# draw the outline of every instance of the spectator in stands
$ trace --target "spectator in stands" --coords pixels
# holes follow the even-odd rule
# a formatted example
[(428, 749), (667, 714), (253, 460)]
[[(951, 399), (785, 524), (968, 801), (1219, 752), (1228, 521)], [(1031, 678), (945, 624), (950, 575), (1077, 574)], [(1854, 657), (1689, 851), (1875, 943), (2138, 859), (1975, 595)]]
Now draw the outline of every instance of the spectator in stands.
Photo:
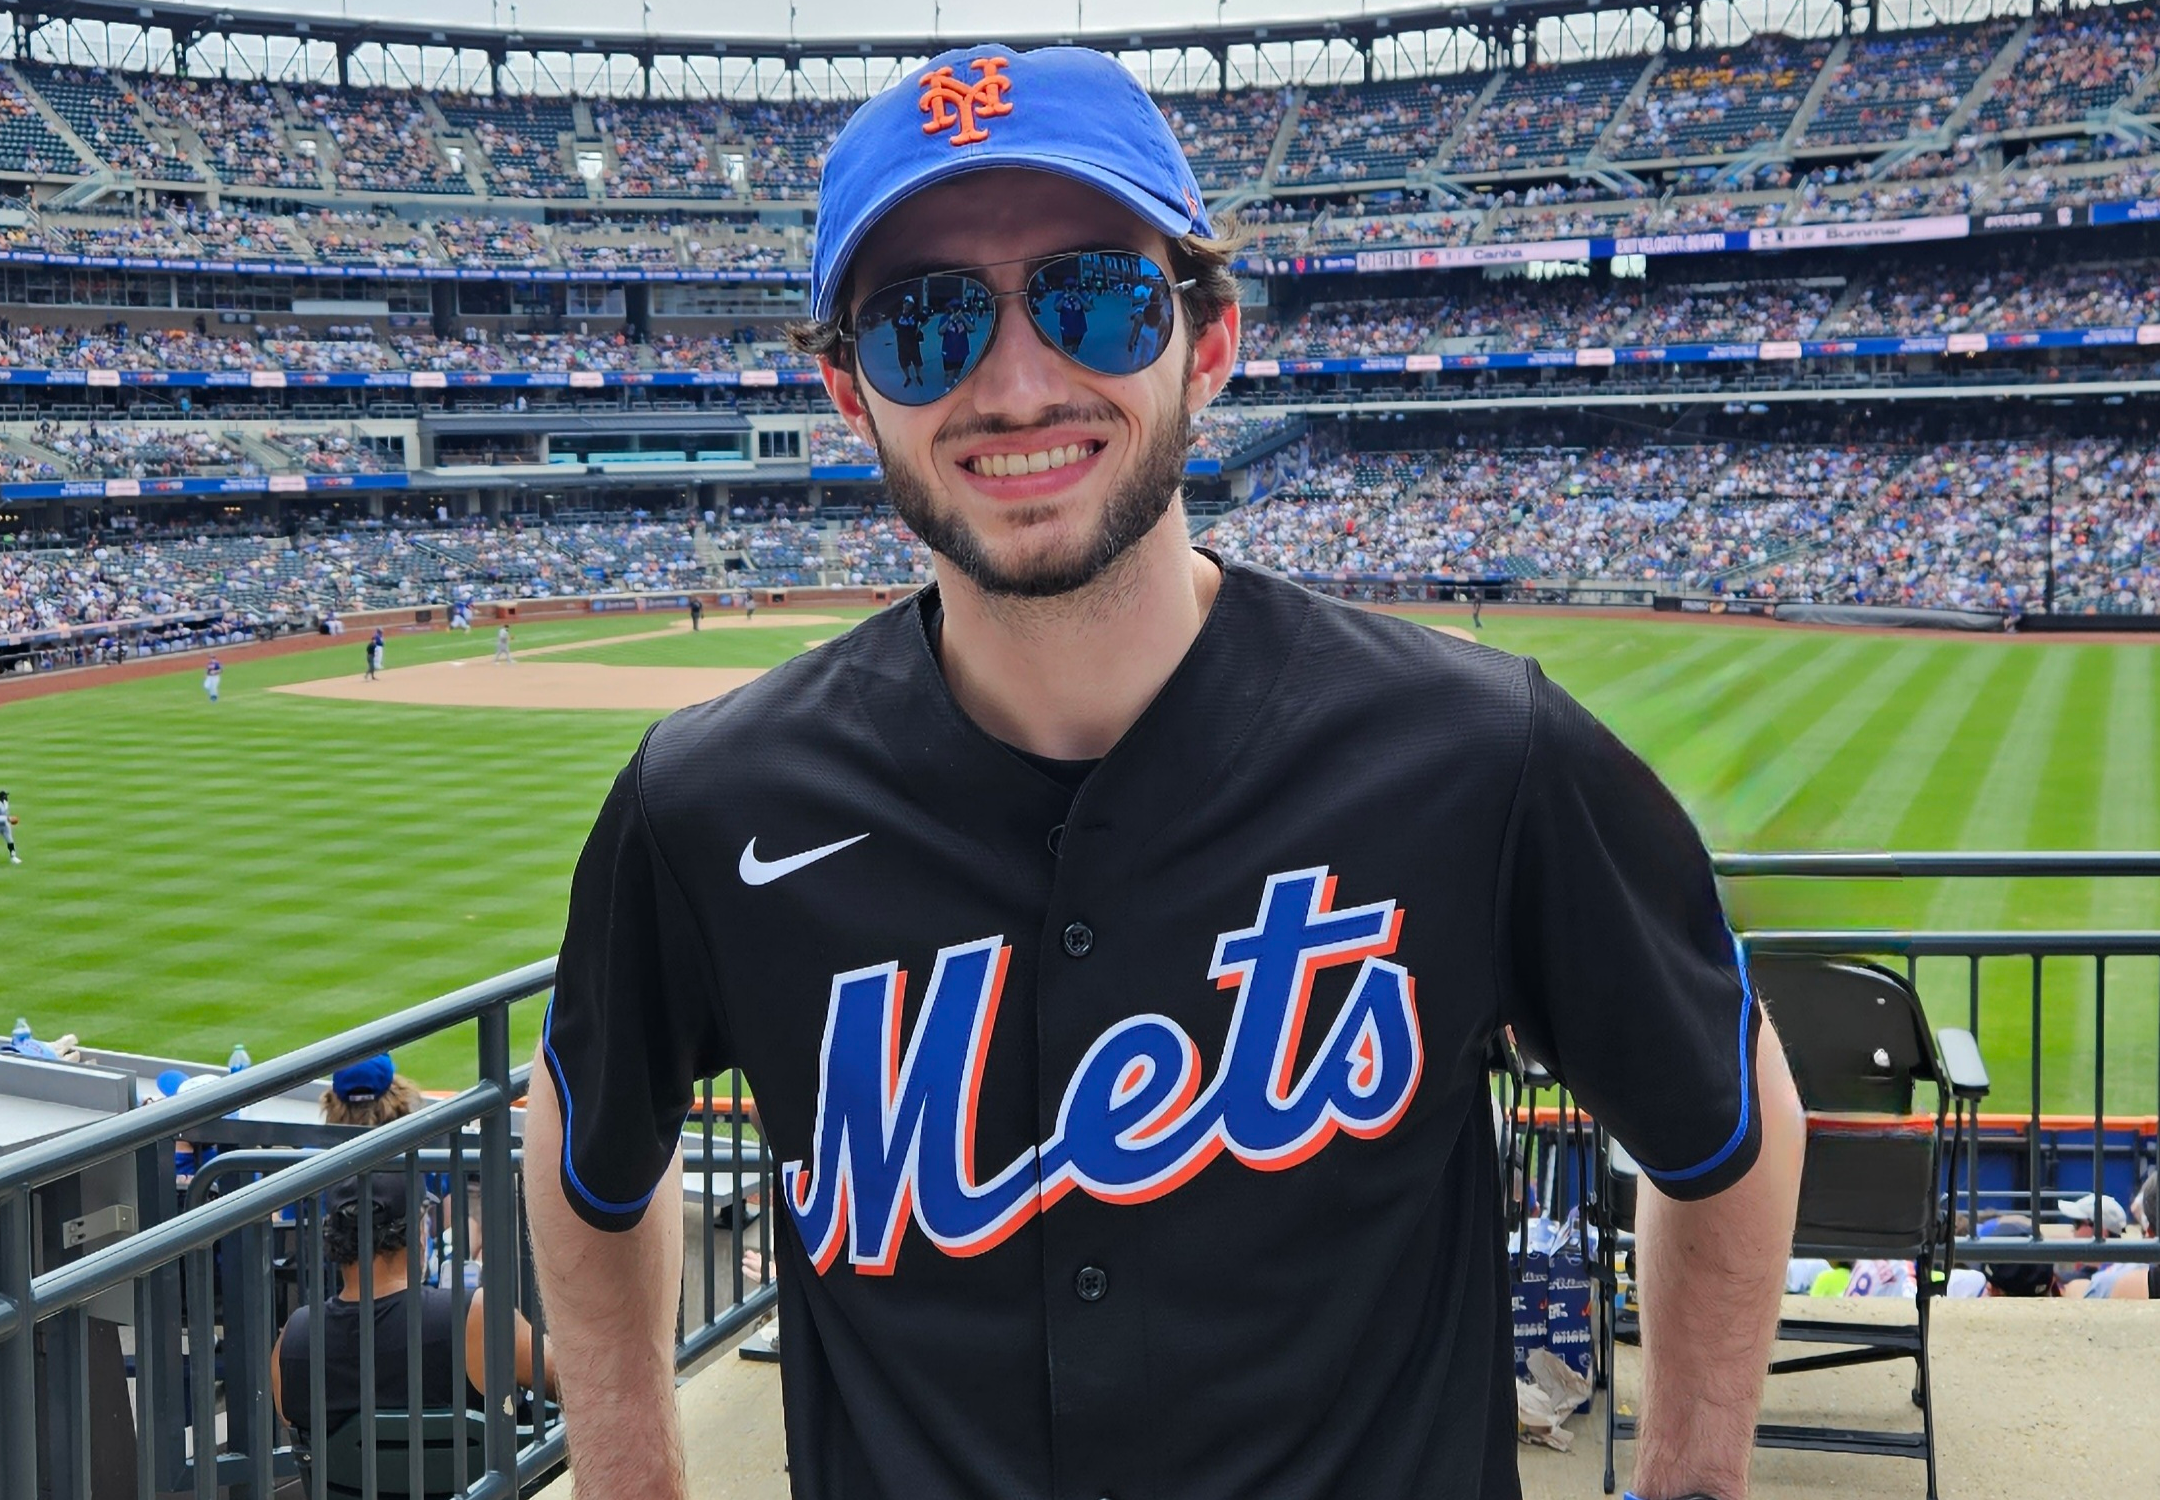
[(319, 1101), (325, 1125), (375, 1127), (403, 1117), (419, 1107), (423, 1097), (414, 1081), (396, 1072), (391, 1054), (385, 1052), (338, 1070)]
[[(374, 1329), (374, 1407), (381, 1412), (406, 1411), (412, 1398), (407, 1378), (409, 1236), (426, 1233), (428, 1204), (410, 1204), (402, 1171), (392, 1169), (366, 1174), (372, 1209), (369, 1240), (363, 1248), (360, 1231), (361, 1178), (350, 1179), (329, 1192), (322, 1227), (325, 1264), (336, 1267), (340, 1287), (323, 1306), (325, 1439), (360, 1413), (363, 1403), (358, 1370), (362, 1317), (371, 1315)], [(416, 1290), (420, 1301), (421, 1409), (440, 1412), (477, 1408), (485, 1398), (475, 1379), (484, 1369), (484, 1293), (471, 1292), (462, 1331), (458, 1326), (454, 1291), (423, 1285)], [(281, 1418), (306, 1442), (312, 1440), (311, 1344), (318, 1335), (305, 1305), (288, 1320), (271, 1352), (271, 1396)], [(514, 1318), (516, 1381), (528, 1389), (533, 1379), (533, 1343), (531, 1327), (520, 1313)], [(453, 1340), (463, 1337), (466, 1391), (454, 1392), (451, 1381)], [(363, 1249), (370, 1258), (371, 1308), (362, 1309), (360, 1267)]]

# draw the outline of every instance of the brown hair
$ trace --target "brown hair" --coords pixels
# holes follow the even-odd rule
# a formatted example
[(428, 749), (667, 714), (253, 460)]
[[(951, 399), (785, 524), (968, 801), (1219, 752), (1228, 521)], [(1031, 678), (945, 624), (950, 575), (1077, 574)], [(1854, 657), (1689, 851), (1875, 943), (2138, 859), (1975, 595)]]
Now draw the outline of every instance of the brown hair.
[(351, 1102), (341, 1098), (333, 1090), (325, 1090), (320, 1101), (324, 1124), (373, 1128), (411, 1114), (423, 1101), (416, 1083), (399, 1073), (384, 1093), (369, 1101)]
[[(1222, 318), (1226, 310), (1238, 302), (1239, 287), (1230, 266), (1249, 240), (1243, 228), (1234, 228), (1225, 236), (1206, 236), (1189, 233), (1172, 241), (1170, 274), (1174, 281), (1194, 283), (1179, 293), (1180, 305), (1194, 329), (1205, 328)], [(800, 320), (787, 325), (785, 333), (792, 350), (803, 355), (826, 359), (852, 374), (852, 356), (841, 316), (824, 319)], [(850, 298), (852, 271), (848, 283), (843, 284), (839, 301), (843, 307)]]

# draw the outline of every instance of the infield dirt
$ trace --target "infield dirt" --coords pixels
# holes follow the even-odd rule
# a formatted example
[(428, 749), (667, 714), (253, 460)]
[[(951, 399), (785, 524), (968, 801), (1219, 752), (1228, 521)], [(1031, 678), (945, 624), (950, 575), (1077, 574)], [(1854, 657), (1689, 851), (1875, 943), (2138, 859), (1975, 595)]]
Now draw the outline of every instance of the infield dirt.
[[(762, 667), (650, 667), (534, 659), (591, 647), (588, 641), (518, 651), (510, 664), (476, 656), (385, 670), (373, 682), (357, 674), (272, 687), (271, 692), (345, 701), (455, 707), (669, 711), (715, 698), (757, 679)], [(736, 630), (846, 624), (833, 616), (793, 614), (767, 622), (729, 618), (709, 622), (709, 630)], [(687, 634), (688, 622), (676, 622), (665, 629), (610, 638), (609, 645)]]

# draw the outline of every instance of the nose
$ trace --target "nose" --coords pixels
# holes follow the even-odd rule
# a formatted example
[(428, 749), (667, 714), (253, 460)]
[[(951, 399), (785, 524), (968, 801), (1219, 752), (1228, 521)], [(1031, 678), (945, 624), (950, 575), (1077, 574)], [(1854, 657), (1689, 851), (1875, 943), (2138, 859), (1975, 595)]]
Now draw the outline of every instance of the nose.
[(1033, 324), (1023, 295), (1001, 298), (994, 336), (971, 380), (964, 387), (977, 414), (1019, 428), (1033, 425), (1039, 413), (1083, 399), (1072, 380), (1073, 364), (1051, 349)]

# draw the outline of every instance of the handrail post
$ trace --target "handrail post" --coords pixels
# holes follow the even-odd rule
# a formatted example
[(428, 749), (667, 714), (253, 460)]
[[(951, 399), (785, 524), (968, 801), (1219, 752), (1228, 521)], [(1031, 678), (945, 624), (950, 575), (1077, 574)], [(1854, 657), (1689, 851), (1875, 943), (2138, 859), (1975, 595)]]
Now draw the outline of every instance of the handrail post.
[(489, 1251), (482, 1262), (484, 1336), (485, 1460), (487, 1470), (515, 1482), (517, 1468), (514, 1353), (517, 1262), (517, 1232), (514, 1220), (509, 1082), (510, 1056), (508, 1004), (496, 1003), (478, 1016), (479, 1075), (502, 1088), (502, 1098), (481, 1118), (481, 1188), (482, 1238)]
[(0, 1200), (0, 1292), (13, 1304), (16, 1314), (13, 1334), (0, 1344), (0, 1500), (37, 1500), (37, 1398), (35, 1345), (36, 1325), (31, 1293), (33, 1258), (31, 1200), (28, 1190), (17, 1190)]

